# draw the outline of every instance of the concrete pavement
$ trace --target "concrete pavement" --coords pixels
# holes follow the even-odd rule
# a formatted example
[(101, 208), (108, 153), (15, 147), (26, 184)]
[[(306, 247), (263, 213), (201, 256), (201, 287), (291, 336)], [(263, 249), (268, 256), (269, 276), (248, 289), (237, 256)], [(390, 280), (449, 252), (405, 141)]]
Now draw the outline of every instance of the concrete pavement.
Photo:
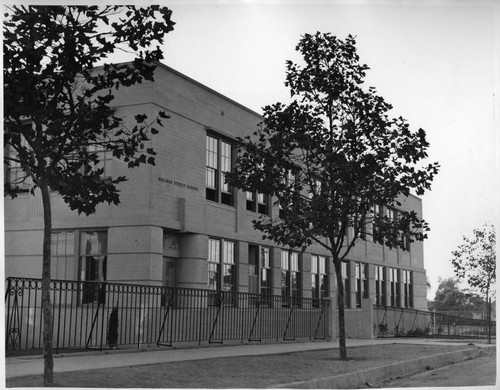
[[(244, 356), (285, 353), (319, 349), (337, 348), (338, 340), (330, 342), (312, 342), (269, 344), (233, 345), (183, 349), (164, 348), (151, 350), (90, 351), (84, 353), (55, 355), (54, 372), (66, 372), (106, 368), (121, 367), (152, 364), (225, 357)], [(7, 357), (5, 374), (7, 378), (43, 374), (43, 356), (38, 356)], [(399, 343), (430, 344), (437, 345), (444, 344), (448, 345), (459, 344), (463, 345), (464, 341), (458, 341), (410, 338), (368, 339), (350, 339), (346, 341), (348, 347)], [(477, 346), (487, 347), (486, 343), (470, 340)]]

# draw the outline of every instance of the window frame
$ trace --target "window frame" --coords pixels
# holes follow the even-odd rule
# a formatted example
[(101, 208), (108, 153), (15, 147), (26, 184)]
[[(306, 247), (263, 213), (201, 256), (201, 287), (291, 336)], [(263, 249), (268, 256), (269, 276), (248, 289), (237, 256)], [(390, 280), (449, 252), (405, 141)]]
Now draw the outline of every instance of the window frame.
[[(271, 254), (271, 247), (252, 244), (248, 244), (249, 259), (248, 263), (249, 267), (249, 288), (250, 288), (250, 277), (255, 277), (255, 284), (257, 291), (249, 291), (250, 293), (268, 296), (272, 295), (272, 288), (273, 290), (272, 279)], [(252, 251), (254, 253), (253, 260), (250, 252)], [(254, 272), (250, 272), (251, 269)]]
[[(4, 157), (4, 184), (9, 184), (11, 188), (16, 190), (19, 195), (24, 194), (29, 192), (33, 186), (33, 179), (23, 170), (19, 161), (14, 161), (18, 155), (17, 151), (12, 144), (4, 144), (4, 156), (7, 156), (7, 162)], [(20, 134), (21, 140), (21, 146), (27, 148), (31, 149), (26, 139), (23, 134)], [(31, 121), (24, 121), (21, 125), (21, 127), (28, 128), (32, 128), (33, 125)]]
[[(208, 245), (207, 264), (208, 262), (207, 289), (209, 290), (223, 292), (235, 292), (238, 290), (237, 279), (237, 270), (238, 266), (237, 257), (237, 246), (235, 241), (222, 239), (223, 238), (209, 237)], [(210, 274), (212, 273), (216, 276), (211, 279), (215, 282), (211, 284)], [(210, 244), (214, 244), (217, 243), (217, 247), (214, 247)], [(231, 275), (231, 278), (225, 278)], [(228, 271), (232, 269), (232, 273)]]
[(302, 288), (302, 258), (297, 251), (282, 249), (280, 250), (281, 274), (281, 289), (282, 305), (283, 307), (300, 306), (300, 301), (303, 295)]
[(368, 283), (368, 264), (361, 262), (355, 262), (355, 288), (356, 304), (356, 308), (361, 308), (361, 304), (362, 300), (369, 297)]
[(254, 212), (265, 215), (269, 215), (271, 207), (270, 208), (271, 201), (271, 197), (267, 194), (262, 193), (255, 191), (246, 191), (245, 195), (246, 197), (246, 210), (249, 211)]
[[(296, 188), (296, 184), (300, 181), (300, 170), (297, 169), (295, 172), (293, 170), (289, 169), (285, 171), (285, 175), (283, 179), (285, 185), (292, 187), (292, 186)], [(278, 217), (282, 219), (285, 217), (287, 210), (284, 209), (281, 203), (282, 202), (278, 202)], [(293, 200), (288, 203), (292, 204)]]
[(413, 283), (413, 272), (409, 270), (402, 270), (402, 282), (403, 292), (402, 307), (407, 308), (414, 308)]
[(343, 283), (344, 306), (346, 308), (351, 308), (350, 280), (351, 277), (350, 272), (350, 265), (349, 261), (342, 261), (341, 264), (341, 275)]
[[(235, 153), (234, 141), (217, 133), (210, 131), (206, 131), (205, 154), (205, 199), (213, 202), (230, 206), (234, 206), (235, 196), (234, 188), (230, 187), (224, 180), (225, 173), (231, 171), (234, 165)], [(228, 157), (225, 152), (230, 152)]]
[[(53, 279), (66, 280), (73, 280), (79, 277), (80, 273), (78, 267), (77, 259), (79, 258), (79, 236), (78, 231), (72, 229), (70, 230), (53, 230), (51, 233), (51, 276)], [(68, 245), (68, 236), (71, 235), (72, 245), (72, 251), (68, 253), (68, 250), (71, 246)], [(65, 277), (64, 278), (59, 275), (60, 267), (61, 263), (63, 265)], [(59, 252), (59, 250), (63, 244), (64, 248), (64, 253)], [(60, 240), (59, 236), (64, 234), (64, 240)], [(68, 273), (71, 273), (70, 277), (68, 277)], [(71, 266), (70, 262), (73, 263)]]
[(385, 267), (381, 265), (375, 265), (375, 302), (376, 306), (386, 306), (387, 302), (386, 292)]
[[(104, 229), (79, 229), (78, 232), (79, 247), (78, 258), (78, 280), (81, 282), (106, 282), (107, 278), (108, 239), (108, 231)], [(105, 291), (101, 284), (90, 285), (83, 285), (84, 289), (80, 292), (79, 303), (84, 304), (105, 304)], [(85, 233), (105, 233), (105, 248), (102, 252), (102, 242), (99, 241), (99, 235), (98, 238), (98, 249), (96, 252), (88, 253), (87, 250), (83, 251), (83, 242)], [(97, 279), (92, 276), (88, 277), (89, 272), (95, 274), (96, 270), (98, 278)], [(92, 264), (92, 260), (97, 261), (97, 268), (93, 268)]]
[(328, 268), (329, 262), (327, 256), (312, 254), (311, 257), (311, 283), (312, 299), (324, 299), (329, 297), (328, 276)]

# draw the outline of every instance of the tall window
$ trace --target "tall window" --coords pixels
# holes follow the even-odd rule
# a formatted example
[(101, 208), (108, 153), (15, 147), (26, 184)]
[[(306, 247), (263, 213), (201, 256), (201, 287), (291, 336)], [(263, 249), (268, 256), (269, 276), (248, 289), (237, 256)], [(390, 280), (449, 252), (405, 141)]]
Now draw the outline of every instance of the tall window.
[(384, 267), (376, 265), (375, 268), (375, 281), (376, 305), (379, 306), (386, 306), (385, 286)]
[(269, 196), (265, 194), (256, 192), (252, 192), (248, 191), (246, 194), (246, 209), (250, 211), (256, 212), (267, 215), (269, 214)]
[[(22, 169), (17, 152), (12, 145), (5, 145), (4, 150), (4, 182), (9, 186), (16, 189), (21, 192), (28, 192), (33, 185), (31, 177), (27, 177), (26, 172)], [(21, 134), (21, 147), (30, 149), (25, 138)], [(27, 124), (22, 127), (31, 127), (31, 124)]]
[(374, 242), (382, 244), (383, 242), (382, 236), (378, 225), (380, 220), (382, 216), (382, 206), (378, 205), (374, 205), (373, 210), (373, 225), (372, 229), (373, 235), (373, 240)]
[(389, 272), (390, 294), (390, 305), (393, 307), (401, 307), (400, 286), (399, 269), (389, 268)]
[(74, 231), (62, 231), (60, 232), (52, 232), (51, 239), (51, 278), (54, 279), (69, 280), (74, 279), (76, 273), (75, 260), (75, 235)]
[(403, 270), (402, 273), (403, 295), (403, 306), (407, 308), (413, 308), (414, 304), (413, 299), (413, 274), (412, 272), (407, 270)]
[(260, 281), (261, 285), (260, 293), (266, 295), (271, 295), (272, 291), (271, 290), (272, 285), (271, 284), (271, 277), (270, 256), (270, 252), (269, 248), (261, 247), (261, 254), (260, 258), (261, 268), (261, 277)]
[(208, 246), (208, 289), (213, 290), (220, 290), (220, 254), (220, 240), (209, 239)]
[(235, 245), (233, 242), (223, 241), (223, 291), (236, 291), (236, 280), (235, 251)]
[[(289, 305), (290, 300), (289, 298), (301, 298), (301, 279), (299, 267), (299, 260), (298, 253), (284, 250), (281, 250), (281, 279), (282, 297), (287, 299), (283, 299), (283, 305)], [(292, 300), (294, 304), (298, 304), (298, 300)]]
[(367, 218), (363, 218), (365, 219), (360, 219), (359, 224), (359, 238), (363, 240), (366, 240), (367, 238), (367, 230), (368, 230), (366, 225), (367, 223)]
[(349, 263), (345, 261), (341, 263), (341, 273), (343, 282), (344, 292), (344, 307), (349, 309), (351, 300), (350, 293), (350, 284)]
[[(106, 281), (107, 251), (107, 231), (82, 231), (80, 234), (80, 254), (79, 269), (80, 281), (95, 282)], [(102, 288), (99, 284), (85, 284), (83, 290), (81, 303), (104, 303), (104, 296)]]
[(400, 245), (402, 250), (405, 251), (410, 251), (410, 237), (408, 233), (409, 232), (401, 232), (401, 241)]
[(287, 192), (288, 200), (287, 204), (285, 204), (285, 208), (283, 208), (283, 206), (280, 202), (279, 207), (279, 216), (280, 218), (284, 218), (286, 211), (292, 207), (293, 203), (293, 199), (288, 196), (288, 194), (291, 194), (293, 198), (293, 192), (292, 190), (295, 186), (295, 184), (298, 179), (297, 177), (298, 175), (290, 170), (288, 170), (284, 179), (284, 181), (287, 186), (290, 190), (290, 192)]
[[(397, 213), (395, 209), (388, 207), (386, 207), (384, 208), (385, 216), (389, 222), (390, 221), (393, 225), (397, 220)], [(399, 244), (398, 239), (397, 242), (394, 244), (396, 248)]]
[(287, 251), (281, 250), (281, 291), (282, 297), (288, 297), (291, 295), (290, 292), (290, 279), (289, 252)]
[(206, 199), (229, 205), (232, 205), (233, 201), (233, 192), (229, 185), (225, 182), (224, 177), (225, 173), (231, 171), (232, 165), (232, 145), (229, 143), (221, 139), (211, 135), (207, 135), (206, 140)]
[(387, 207), (385, 209), (385, 214), (388, 219), (393, 222), (396, 220), (396, 213), (394, 209)]
[(356, 305), (357, 309), (361, 307), (362, 298), (368, 298), (368, 277), (367, 279), (368, 270), (367, 272), (368, 265), (363, 263), (355, 263), (355, 287)]
[(234, 242), (215, 239), (209, 239), (208, 248), (208, 288), (211, 290), (236, 291), (236, 275), (235, 252), (235, 246)]
[(260, 247), (256, 245), (249, 245), (249, 292), (256, 294), (271, 295), (271, 279), (270, 256), (269, 248), (264, 247)]
[(110, 162), (112, 161), (112, 156), (111, 152), (105, 149), (104, 146), (97, 144), (87, 146), (90, 153), (95, 153), (99, 159), (99, 163), (95, 165), (94, 170), (102, 169), (101, 178), (109, 177)]
[(318, 299), (322, 299), (328, 296), (327, 277), (326, 265), (327, 259), (323, 256), (311, 255), (311, 271), (312, 293), (312, 298)]

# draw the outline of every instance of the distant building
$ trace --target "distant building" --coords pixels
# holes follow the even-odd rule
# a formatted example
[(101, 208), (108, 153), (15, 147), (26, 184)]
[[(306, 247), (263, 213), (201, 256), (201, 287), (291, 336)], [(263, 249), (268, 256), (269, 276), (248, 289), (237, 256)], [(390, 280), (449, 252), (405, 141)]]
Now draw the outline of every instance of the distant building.
[[(164, 65), (160, 65), (155, 72), (155, 81), (119, 90), (115, 102), (118, 116), (130, 117), (144, 112), (151, 118), (161, 109), (171, 116), (152, 143), (156, 152), (156, 166), (145, 165), (128, 171), (125, 164), (104, 153), (102, 162), (106, 175), (126, 174), (130, 180), (121, 186), (121, 204), (117, 206), (100, 205), (95, 215), (86, 217), (71, 211), (56, 193), (52, 194), (53, 223), (52, 248), (52, 278), (83, 281), (94, 280), (256, 293), (304, 297), (335, 297), (335, 280), (333, 267), (324, 249), (315, 244), (303, 252), (294, 248), (286, 248), (262, 239), (262, 234), (252, 228), (251, 221), (263, 214), (275, 216), (280, 212), (268, 195), (233, 190), (223, 183), (221, 173), (230, 170), (235, 156), (234, 139), (251, 133), (262, 119), (260, 115), (201, 84)], [(348, 337), (370, 337), (374, 324), (365, 322), (361, 316), (363, 307), (374, 305), (427, 309), (423, 243), (418, 242), (391, 249), (372, 240), (372, 235), (368, 234), (352, 250), (342, 269), (345, 284), (346, 328)], [(41, 198), (26, 193), (13, 200), (5, 197), (5, 275), (38, 278), (41, 274), (43, 224)], [(422, 217), (422, 202), (418, 197), (410, 196), (401, 200), (403, 210), (413, 210)], [(398, 210), (377, 205), (377, 212), (396, 217)], [(7, 167), (6, 178), (15, 173), (15, 167)], [(97, 297), (87, 294), (86, 301), (91, 302)]]

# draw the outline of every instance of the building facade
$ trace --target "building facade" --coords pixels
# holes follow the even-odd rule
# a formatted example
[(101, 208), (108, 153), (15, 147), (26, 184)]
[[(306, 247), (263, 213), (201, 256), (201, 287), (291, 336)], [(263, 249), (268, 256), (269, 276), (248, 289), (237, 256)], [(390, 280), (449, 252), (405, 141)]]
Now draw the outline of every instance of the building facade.
[[(252, 228), (252, 221), (262, 214), (277, 216), (279, 211), (270, 198), (262, 194), (238, 191), (228, 188), (221, 178), (223, 173), (230, 170), (235, 156), (234, 139), (251, 133), (262, 119), (260, 115), (164, 65), (160, 65), (155, 72), (155, 81), (120, 90), (114, 102), (117, 108), (116, 115), (132, 118), (135, 114), (146, 113), (150, 119), (161, 109), (171, 116), (154, 139), (153, 146), (157, 153), (155, 166), (144, 165), (127, 171), (125, 163), (103, 154), (102, 162), (106, 176), (124, 174), (130, 179), (121, 186), (121, 205), (100, 205), (93, 216), (82, 216), (70, 210), (56, 193), (52, 193), (53, 224), (52, 247), (52, 279), (119, 282), (175, 287), (259, 293), (293, 297), (331, 298), (335, 302), (335, 280), (333, 267), (327, 253), (320, 245), (313, 245), (305, 251), (282, 247), (262, 239), (262, 234)], [(423, 242), (416, 242), (391, 249), (374, 241), (371, 234), (367, 234), (352, 250), (342, 268), (345, 292), (347, 336), (352, 337), (372, 337), (372, 324), (363, 322), (363, 309), (373, 304), (427, 310), (426, 281), (423, 257)], [(42, 266), (43, 211), (40, 197), (25, 193), (13, 200), (5, 198), (5, 276), (40, 278)], [(401, 210), (413, 210), (422, 217), (422, 204), (419, 198), (412, 196), (401, 199)], [(375, 211), (396, 217), (398, 210), (381, 206)], [(82, 298), (90, 302), (96, 298), (89, 294)], [(6, 179), (15, 171), (7, 169)]]

